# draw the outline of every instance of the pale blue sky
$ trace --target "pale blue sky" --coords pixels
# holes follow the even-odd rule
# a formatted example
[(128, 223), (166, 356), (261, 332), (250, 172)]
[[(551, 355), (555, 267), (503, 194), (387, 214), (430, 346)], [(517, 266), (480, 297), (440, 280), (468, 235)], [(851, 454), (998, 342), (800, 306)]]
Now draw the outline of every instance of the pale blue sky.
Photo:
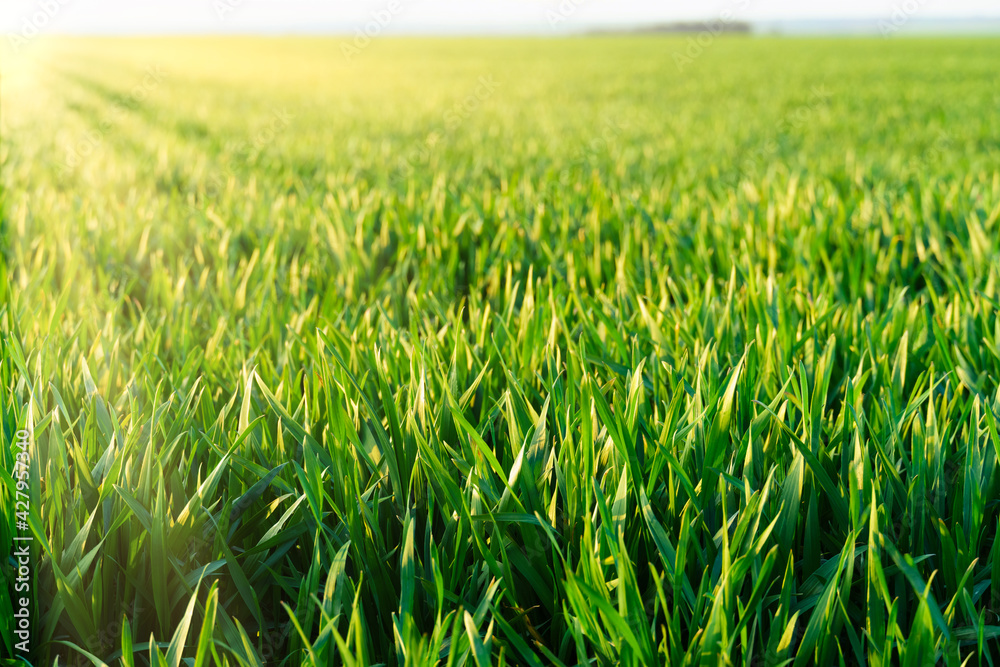
[(372, 19), (373, 12), (388, 12), (392, 2), (399, 5), (381, 34), (440, 33), (522, 32), (543, 34), (579, 31), (603, 25), (632, 25), (678, 20), (705, 20), (729, 17), (756, 22), (795, 21), (824, 19), (857, 21), (860, 26), (902, 16), (907, 24), (917, 25), (944, 18), (1000, 18), (1000, 3), (996, 0), (846, 0), (796, 3), (791, 0), (723, 0), (719, 2), (692, 2), (639, 0), (538, 0), (265, 0), (1, 0), (0, 5), (0, 33), (19, 33), (34, 26), (46, 34), (73, 32), (119, 33), (179, 32), (320, 32), (349, 33)]

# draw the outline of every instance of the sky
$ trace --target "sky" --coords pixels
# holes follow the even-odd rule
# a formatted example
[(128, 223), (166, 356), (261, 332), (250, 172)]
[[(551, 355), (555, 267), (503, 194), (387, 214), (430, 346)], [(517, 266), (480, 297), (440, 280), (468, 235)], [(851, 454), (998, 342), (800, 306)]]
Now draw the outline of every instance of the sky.
[(25, 35), (34, 31), (47, 34), (76, 33), (117, 34), (178, 33), (323, 33), (348, 34), (371, 27), (381, 18), (378, 34), (465, 33), (572, 33), (600, 27), (629, 27), (674, 21), (743, 20), (763, 24), (809, 22), (822, 19), (837, 25), (871, 26), (874, 31), (879, 21), (899, 21), (903, 24), (929, 25), (943, 19), (964, 19), (967, 25), (985, 25), (1000, 21), (1000, 3), (996, 0), (842, 0), (818, 2), (783, 0), (729, 0), (702, 2), (635, 0), (0, 0), (0, 33)]

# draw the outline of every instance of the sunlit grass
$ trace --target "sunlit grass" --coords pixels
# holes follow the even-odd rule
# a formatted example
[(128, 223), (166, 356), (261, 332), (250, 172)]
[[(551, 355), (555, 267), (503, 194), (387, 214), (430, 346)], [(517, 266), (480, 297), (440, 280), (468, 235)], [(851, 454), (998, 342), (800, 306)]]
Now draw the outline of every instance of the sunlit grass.
[[(1, 545), (11, 544), (14, 430), (31, 427), (33, 526), (38, 544), (34, 664), (181, 665), (339, 664), (562, 665), (739, 664), (992, 664), (1000, 635), (997, 412), (1000, 408), (1000, 94), (996, 40), (822, 40), (720, 39), (680, 73), (671, 57), (680, 39), (378, 40), (348, 63), (335, 40), (40, 40), (2, 73), (3, 296)], [(0, 616), (14, 597), (0, 587)]]

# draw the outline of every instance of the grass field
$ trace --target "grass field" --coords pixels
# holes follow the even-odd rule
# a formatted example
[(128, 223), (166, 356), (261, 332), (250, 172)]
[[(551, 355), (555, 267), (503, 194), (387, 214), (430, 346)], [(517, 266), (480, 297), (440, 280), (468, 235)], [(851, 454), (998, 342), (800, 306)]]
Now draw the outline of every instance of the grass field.
[(30, 660), (33, 665), (704, 665), (991, 665), (1000, 663), (1000, 317), (1000, 40), (720, 38), (682, 66), (683, 38), (379, 39), (348, 58), (339, 39), (39, 40), (3, 59), (0, 89), (3, 280), (0, 284), (2, 418), (0, 656), (15, 653), (19, 536), (30, 535)]

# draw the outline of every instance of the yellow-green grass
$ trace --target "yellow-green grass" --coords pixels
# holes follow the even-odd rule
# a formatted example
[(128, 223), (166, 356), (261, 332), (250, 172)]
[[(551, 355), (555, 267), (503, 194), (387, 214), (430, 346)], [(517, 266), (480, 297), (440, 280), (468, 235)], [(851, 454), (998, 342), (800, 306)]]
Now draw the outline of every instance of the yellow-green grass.
[(3, 281), (0, 285), (3, 520), (2, 652), (12, 653), (12, 545), (18, 428), (31, 431), (32, 664), (186, 665), (562, 665), (737, 664), (991, 664), (1000, 644), (998, 412), (1000, 408), (1000, 40), (718, 38), (687, 63), (683, 37), (553, 39), (380, 39), (347, 59), (340, 39), (36, 39), (0, 63)]

